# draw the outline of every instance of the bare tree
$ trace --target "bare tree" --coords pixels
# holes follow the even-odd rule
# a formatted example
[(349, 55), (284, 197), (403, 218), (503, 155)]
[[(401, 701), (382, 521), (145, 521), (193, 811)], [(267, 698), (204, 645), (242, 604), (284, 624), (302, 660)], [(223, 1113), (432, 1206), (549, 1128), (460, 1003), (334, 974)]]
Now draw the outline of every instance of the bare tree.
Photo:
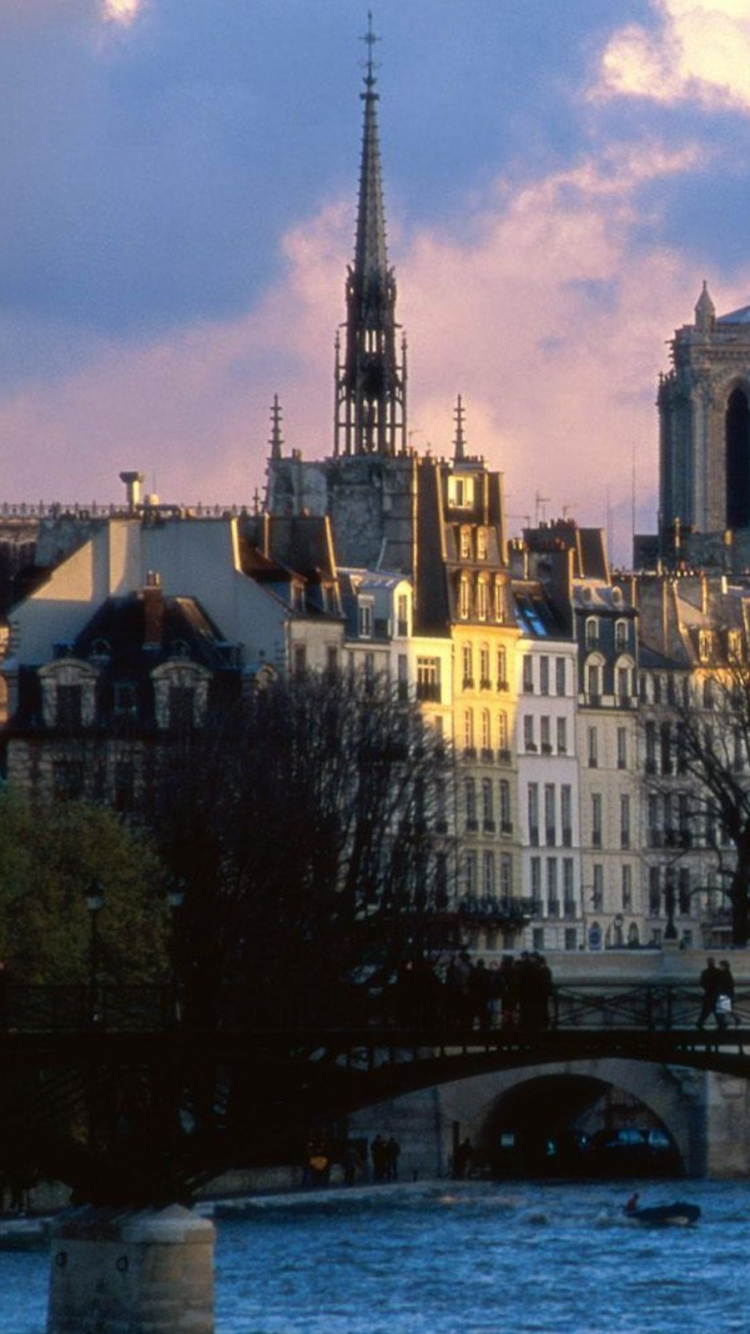
[(216, 1005), (218, 981), (235, 985), (250, 1021), (342, 1020), (359, 1013), (367, 983), (390, 976), (408, 956), (427, 952), (447, 903), (447, 882), (452, 851), (444, 815), (451, 807), (452, 758), (441, 738), (413, 703), (400, 702), (387, 678), (306, 673), (289, 681), (278, 681), (217, 712), (193, 741), (189, 764), (163, 784), (159, 816), (169, 862), (187, 887), (182, 918), (183, 970), (191, 975), (197, 1005)]
[[(659, 723), (651, 722), (652, 732), (646, 732), (646, 773), (661, 769), (660, 790), (674, 807), (663, 838), (669, 855), (676, 863), (688, 849), (703, 849), (718, 871), (719, 887), (730, 907), (733, 944), (746, 945), (750, 933), (750, 665), (734, 656), (725, 665), (685, 678)], [(671, 881), (672, 902), (670, 920), (674, 910), (674, 885)], [(649, 787), (655, 789), (654, 778), (649, 778)]]

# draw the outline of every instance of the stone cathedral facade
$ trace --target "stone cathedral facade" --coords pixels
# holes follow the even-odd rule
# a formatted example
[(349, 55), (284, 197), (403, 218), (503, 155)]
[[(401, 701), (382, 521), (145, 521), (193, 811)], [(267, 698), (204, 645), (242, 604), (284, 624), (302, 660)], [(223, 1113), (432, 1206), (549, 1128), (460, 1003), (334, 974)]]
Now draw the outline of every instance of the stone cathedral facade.
[(694, 322), (677, 329), (671, 344), (672, 367), (660, 380), (658, 398), (660, 421), (660, 489), (659, 550), (663, 560), (743, 572), (750, 564), (750, 305), (718, 317), (705, 282), (695, 309)]

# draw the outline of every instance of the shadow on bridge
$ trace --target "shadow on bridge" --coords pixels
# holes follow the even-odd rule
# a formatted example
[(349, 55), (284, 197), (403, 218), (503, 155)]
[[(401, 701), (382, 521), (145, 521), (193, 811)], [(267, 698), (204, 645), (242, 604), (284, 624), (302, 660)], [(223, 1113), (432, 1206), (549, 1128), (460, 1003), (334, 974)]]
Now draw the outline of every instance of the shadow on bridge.
[(748, 997), (738, 997), (735, 1026), (705, 1030), (695, 1027), (701, 999), (697, 988), (663, 986), (556, 989), (547, 1021), (535, 1028), (458, 1026), (433, 1015), (415, 1015), (412, 1023), (395, 1026), (382, 1014), (367, 1025), (327, 1027), (301, 1023), (283, 1028), (247, 1023), (228, 995), (211, 1028), (184, 1024), (175, 992), (161, 989), (121, 989), (97, 993), (61, 988), (13, 988), (0, 1037), (0, 1141), (4, 1161), (24, 1161), (43, 1176), (71, 1184), (78, 1198), (100, 1204), (137, 1205), (190, 1199), (197, 1188), (229, 1168), (295, 1160), (310, 1134), (365, 1106), (430, 1087), (497, 1071), (617, 1058), (709, 1070), (750, 1079)]

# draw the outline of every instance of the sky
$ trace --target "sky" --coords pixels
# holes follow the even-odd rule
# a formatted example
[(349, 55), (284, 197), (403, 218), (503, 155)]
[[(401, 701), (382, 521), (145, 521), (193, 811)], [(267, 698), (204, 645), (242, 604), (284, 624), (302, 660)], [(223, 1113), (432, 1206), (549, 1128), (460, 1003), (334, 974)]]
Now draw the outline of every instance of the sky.
[[(317, 458), (332, 452), (333, 337), (344, 316), (344, 277), (353, 249), (361, 126), (367, 0), (0, 0), (0, 501), (120, 501), (119, 471), (137, 467), (164, 501), (247, 504), (263, 485), (273, 395), (281, 399), (285, 445)], [(615, 561), (628, 559), (635, 488), (637, 530), (654, 530), (657, 500), (657, 383), (674, 329), (690, 321), (705, 278), (720, 314), (750, 302), (750, 0), (372, 0), (389, 254), (398, 280), (398, 314), (409, 339), (409, 438), (417, 450), (451, 453), (456, 395), (464, 397), (467, 446), (505, 473), (511, 527), (565, 513), (609, 528)]]

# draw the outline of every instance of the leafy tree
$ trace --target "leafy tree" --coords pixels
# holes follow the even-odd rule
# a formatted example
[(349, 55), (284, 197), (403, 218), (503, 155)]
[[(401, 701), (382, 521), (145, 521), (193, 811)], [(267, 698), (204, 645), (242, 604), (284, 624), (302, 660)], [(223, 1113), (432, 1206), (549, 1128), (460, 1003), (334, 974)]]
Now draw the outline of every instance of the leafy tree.
[(414, 704), (399, 700), (388, 680), (352, 674), (306, 674), (259, 689), (211, 719), (180, 774), (172, 773), (162, 785), (158, 816), (173, 870), (186, 884), (185, 906), (181, 910), (183, 975), (204, 1019), (217, 998), (218, 981), (234, 984), (246, 1018), (260, 1022), (339, 1021), (359, 1015), (366, 983), (388, 980), (406, 959), (430, 950), (445, 903), (445, 879), (452, 850), (446, 831), (451, 804), (452, 761), (448, 750)]
[(19, 794), (6, 789), (0, 795), (0, 957), (7, 959), (12, 977), (17, 983), (78, 984), (88, 981), (90, 961), (90, 919), (83, 895), (95, 881), (103, 887), (104, 903), (99, 916), (99, 976), (103, 982), (132, 985), (167, 980), (169, 931), (165, 873), (151, 838), (125, 824), (111, 811), (81, 802), (66, 801), (40, 807), (32, 805)]

